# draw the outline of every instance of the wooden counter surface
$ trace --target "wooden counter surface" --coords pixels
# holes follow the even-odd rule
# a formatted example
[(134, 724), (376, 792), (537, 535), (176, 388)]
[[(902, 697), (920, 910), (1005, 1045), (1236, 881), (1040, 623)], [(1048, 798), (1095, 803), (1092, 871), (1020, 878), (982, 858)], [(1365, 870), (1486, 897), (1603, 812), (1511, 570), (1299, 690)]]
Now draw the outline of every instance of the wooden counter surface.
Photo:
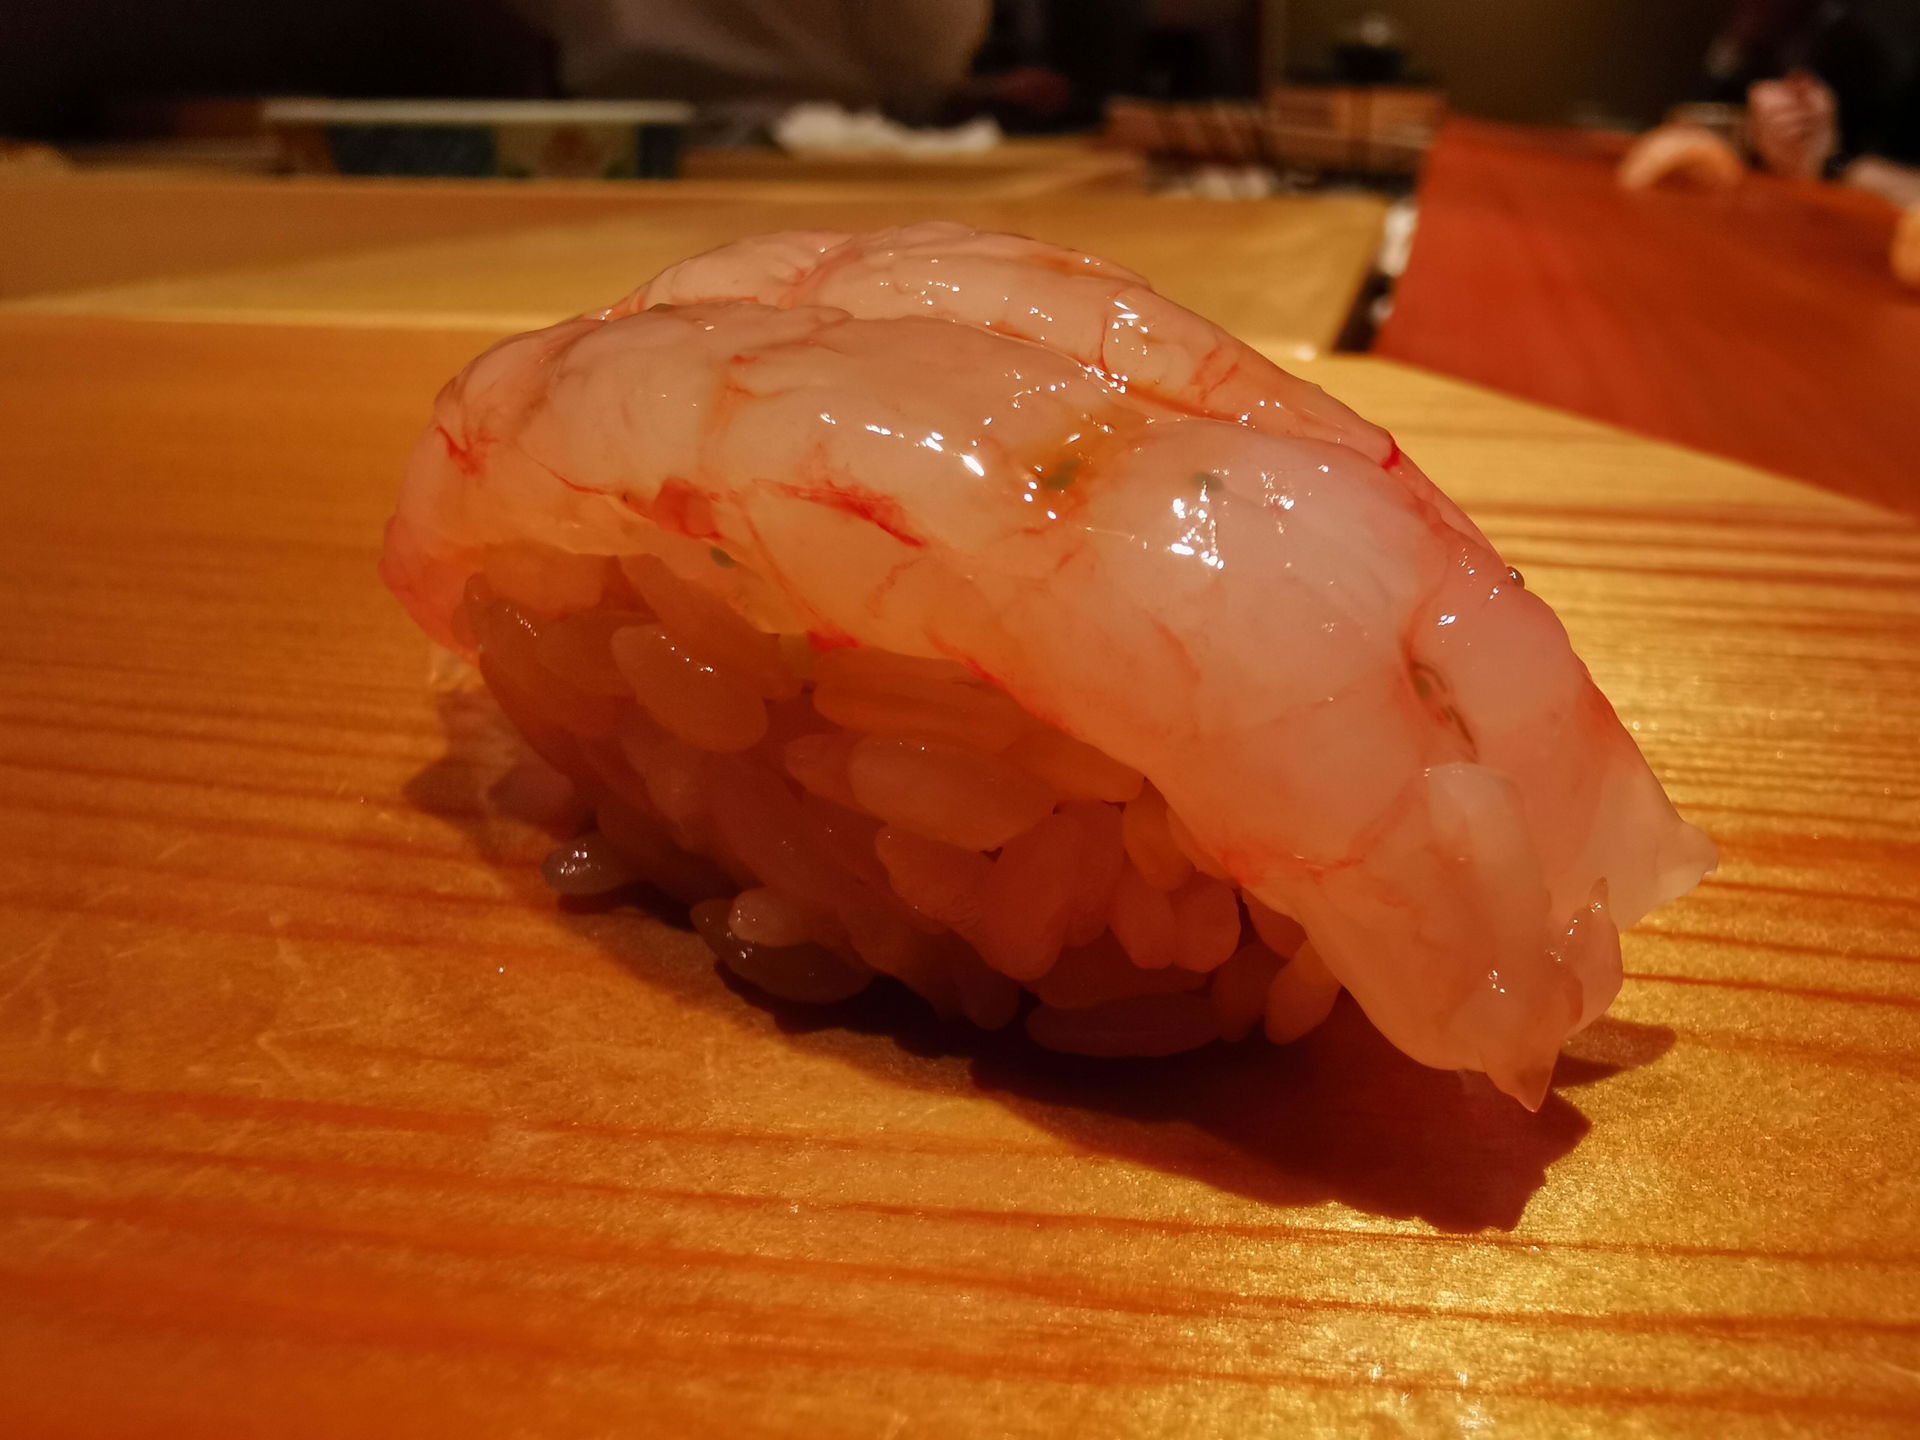
[(1892, 277), (1889, 255), (1897, 211), (1879, 198), (1839, 185), (1795, 184), (1755, 172), (1730, 194), (1623, 191), (1613, 175), (1625, 142), (1617, 138), (1455, 121), (1441, 131), (1422, 179), (1418, 233), (1376, 353), (1920, 514), (1920, 296)]
[[(910, 192), (889, 198), (772, 204), (753, 200), (684, 202), (629, 218), (435, 241), (300, 261), (30, 297), (5, 308), (49, 314), (293, 323), (425, 325), (511, 332), (611, 304), (666, 265), (744, 235), (781, 228), (860, 230), (940, 218), (1023, 233), (1101, 254), (1153, 277), (1165, 293), (1258, 343), (1324, 349), (1336, 341), (1372, 267), (1386, 206), (1374, 197), (1346, 196), (1236, 202), (1166, 199), (1089, 192), (1003, 201), (940, 199)], [(1207, 260), (1192, 263), (1197, 246)]]
[(435, 180), (229, 175), (162, 170), (0, 171), (0, 299), (247, 265), (269, 265), (368, 248), (545, 225), (563, 225), (718, 201), (770, 206), (906, 196), (931, 201), (1008, 199), (1086, 188), (1104, 192), (1138, 187), (1139, 158), (1076, 140), (1015, 140), (982, 154), (915, 161), (794, 159), (775, 152), (692, 150), (685, 179), (673, 182)]
[(1626, 938), (1627, 987), (1612, 1014), (1573, 1046), (1539, 1115), (1390, 1052), (1349, 1006), (1302, 1045), (1219, 1047), (1179, 1061), (1100, 1065), (937, 1026), (898, 996), (808, 1015), (727, 986), (697, 940), (641, 913), (562, 914), (536, 880), (540, 838), (489, 813), (471, 713), (429, 693), (427, 647), (373, 578), (379, 528), (432, 390), (479, 346), (480, 334), (1, 316), (0, 655), (0, 1434), (22, 1437), (828, 1436), (1911, 1435), (1920, 1406), (1920, 758), (1920, 530), (1872, 508), (1372, 360), (1307, 368), (1391, 427), (1550, 599), (1680, 805), (1723, 845), (1721, 874)]
[(791, 154), (767, 148), (696, 148), (688, 152), (682, 173), (687, 181), (791, 185), (799, 181), (829, 186), (942, 187), (979, 198), (1011, 198), (1077, 189), (1139, 189), (1146, 168), (1143, 156), (1075, 136), (1012, 138), (987, 151), (921, 156)]

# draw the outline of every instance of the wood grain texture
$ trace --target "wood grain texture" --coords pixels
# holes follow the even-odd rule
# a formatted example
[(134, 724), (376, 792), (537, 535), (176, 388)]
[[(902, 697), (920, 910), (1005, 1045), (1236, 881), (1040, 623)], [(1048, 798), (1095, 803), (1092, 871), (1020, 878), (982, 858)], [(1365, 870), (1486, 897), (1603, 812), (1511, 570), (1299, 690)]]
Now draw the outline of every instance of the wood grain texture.
[(897, 995), (807, 1015), (726, 986), (697, 941), (643, 913), (561, 913), (534, 877), (540, 838), (491, 815), (471, 716), (431, 699), (425, 646), (372, 577), (379, 527), (431, 391), (478, 346), (476, 334), (129, 322), (0, 316), (0, 597), (13, 621), (0, 631), (0, 1432), (10, 1436), (1187, 1435), (1909, 1435), (1920, 1408), (1919, 980), (1920, 531), (1868, 507), (1372, 360), (1329, 361), (1309, 371), (1391, 426), (1549, 597), (1681, 805), (1723, 844), (1722, 873), (1626, 939), (1628, 982), (1615, 1012), (1575, 1045), (1539, 1115), (1390, 1052), (1349, 1007), (1302, 1045), (1221, 1047), (1169, 1063), (1088, 1064), (933, 1024)]
[(1730, 195), (1622, 191), (1612, 175), (1624, 142), (1615, 138), (1455, 121), (1442, 130), (1421, 185), (1419, 231), (1377, 353), (1909, 511), (1920, 512), (1913, 456), (1920, 451), (1920, 296), (1895, 282), (1888, 263), (1896, 211), (1883, 200), (1844, 187), (1789, 183), (1756, 172)]
[[(1260, 343), (1317, 349), (1334, 344), (1372, 267), (1386, 206), (1376, 198), (1354, 196), (1225, 203), (1082, 192), (1017, 200), (935, 199), (909, 189), (881, 198), (773, 202), (749, 199), (676, 203), (635, 217), (371, 249), (341, 255), (32, 297), (10, 308), (37, 313), (290, 323), (427, 324), (494, 331), (527, 328), (609, 304), (670, 263), (746, 234), (785, 228), (859, 230), (940, 218), (1017, 232), (1092, 251), (1148, 274), (1168, 295)], [(1192, 263), (1196, 247), (1208, 256), (1205, 264)]]
[(240, 266), (281, 263), (361, 249), (545, 225), (575, 224), (620, 215), (651, 215), (686, 203), (784, 204), (914, 195), (929, 203), (959, 195), (982, 199), (1015, 198), (1083, 187), (1120, 188), (1138, 184), (1138, 159), (1073, 140), (1015, 140), (982, 155), (910, 163), (800, 161), (779, 155), (693, 150), (688, 157), (688, 179), (670, 183), (466, 181), (217, 175), (136, 170), (0, 173), (0, 299)]

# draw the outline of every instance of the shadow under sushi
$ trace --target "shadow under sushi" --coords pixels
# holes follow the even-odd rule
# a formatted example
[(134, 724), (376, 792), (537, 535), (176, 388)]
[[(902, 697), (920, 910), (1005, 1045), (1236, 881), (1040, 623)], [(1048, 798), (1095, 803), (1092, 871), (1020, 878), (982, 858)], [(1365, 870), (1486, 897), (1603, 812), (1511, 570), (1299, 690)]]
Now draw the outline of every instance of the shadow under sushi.
[[(1292, 1046), (1274, 1046), (1257, 1037), (1158, 1059), (1094, 1059), (1050, 1052), (1029, 1041), (1019, 1023), (991, 1032), (937, 1016), (919, 996), (884, 976), (850, 1000), (820, 1007), (779, 999), (714, 963), (709, 998), (765, 1011), (787, 1042), (914, 1086), (985, 1095), (1080, 1148), (1191, 1178), (1275, 1206), (1308, 1206), (1334, 1201), (1377, 1216), (1420, 1220), (1450, 1232), (1515, 1228), (1552, 1165), (1574, 1150), (1591, 1126), (1562, 1092), (1658, 1060), (1675, 1042), (1671, 1029), (1607, 1017), (1575, 1039), (1557, 1066), (1554, 1088), (1538, 1113), (1529, 1113), (1479, 1075), (1437, 1072), (1406, 1057), (1381, 1036), (1345, 995), (1325, 1024)], [(563, 903), (563, 923), (584, 929), (631, 971), (693, 999), (709, 985), (659, 943), (659, 930), (634, 913), (632, 927), (608, 927), (622, 908), (685, 928), (684, 911), (671, 902), (638, 890), (610, 902)]]
[[(686, 930), (685, 909), (640, 887), (598, 900), (557, 902), (557, 922), (588, 938), (640, 978), (700, 1004), (759, 1007), (789, 1042), (914, 1086), (984, 1094), (1079, 1147), (1181, 1175), (1279, 1207), (1338, 1202), (1381, 1217), (1416, 1218), (1444, 1230), (1512, 1229), (1553, 1165), (1577, 1147), (1591, 1125), (1561, 1092), (1654, 1061), (1674, 1044), (1672, 1030), (1605, 1017), (1577, 1038), (1556, 1069), (1555, 1087), (1538, 1113), (1529, 1113), (1477, 1075), (1449, 1075), (1417, 1064), (1392, 1047), (1345, 996), (1322, 1027), (1290, 1046), (1273, 1046), (1257, 1038), (1161, 1059), (1091, 1059), (1049, 1052), (1029, 1042), (1018, 1022), (996, 1033), (941, 1019), (908, 989), (883, 977), (851, 1000), (816, 1008), (778, 999), (708, 961), (704, 943), (684, 932), (665, 945), (659, 920)], [(484, 859), (510, 873), (531, 903), (548, 903), (522, 842), (504, 844), (484, 770), (461, 756), (461, 726), (448, 723), (452, 755), (420, 772), (406, 788), (410, 802), (463, 831)], [(445, 722), (464, 707), (442, 705)]]
[(1477, 1075), (1452, 1075), (1421, 1066), (1394, 1049), (1346, 996), (1323, 1026), (1296, 1044), (1276, 1047), (1256, 1038), (1160, 1059), (1091, 1059), (1054, 1053), (1030, 1043), (1017, 1024), (997, 1033), (938, 1020), (921, 1000), (892, 982), (878, 982), (857, 998), (831, 1007), (805, 1007), (772, 997), (721, 970), (723, 984), (770, 1013), (794, 1042), (826, 1046), (855, 1062), (875, 1037), (918, 1056), (963, 1056), (973, 1085), (1023, 1116), (1087, 1149), (1183, 1175), (1272, 1205), (1303, 1206), (1335, 1201), (1381, 1217), (1416, 1218), (1448, 1231), (1514, 1228), (1550, 1166), (1572, 1151), (1591, 1127), (1581, 1111), (1559, 1092), (1652, 1061), (1673, 1045), (1673, 1032), (1663, 1028), (1603, 1018), (1560, 1063), (1554, 1089), (1538, 1113), (1529, 1113)]

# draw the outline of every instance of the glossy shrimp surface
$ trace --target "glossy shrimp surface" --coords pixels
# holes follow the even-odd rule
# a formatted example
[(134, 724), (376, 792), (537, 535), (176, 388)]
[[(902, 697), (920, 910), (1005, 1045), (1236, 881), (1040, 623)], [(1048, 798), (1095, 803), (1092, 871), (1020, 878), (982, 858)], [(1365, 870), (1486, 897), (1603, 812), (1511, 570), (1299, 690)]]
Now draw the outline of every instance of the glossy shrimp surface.
[(503, 342), (443, 390), (390, 527), (383, 574), (429, 633), (469, 651), (461, 598), (500, 547), (528, 545), (584, 557), (652, 557), (758, 630), (965, 666), (1032, 716), (1146, 778), (1194, 846), (1255, 907), (1298, 918), (1320, 960), (1396, 1045), (1428, 1065), (1484, 1071), (1527, 1105), (1539, 1104), (1561, 1041), (1604, 1010), (1621, 983), (1617, 929), (1692, 886), (1714, 863), (1712, 844), (1678, 817), (1549, 610), (1380, 430), (1114, 266), (1019, 238), (924, 226), (866, 236), (778, 234), (728, 247), (671, 269), (609, 311)]

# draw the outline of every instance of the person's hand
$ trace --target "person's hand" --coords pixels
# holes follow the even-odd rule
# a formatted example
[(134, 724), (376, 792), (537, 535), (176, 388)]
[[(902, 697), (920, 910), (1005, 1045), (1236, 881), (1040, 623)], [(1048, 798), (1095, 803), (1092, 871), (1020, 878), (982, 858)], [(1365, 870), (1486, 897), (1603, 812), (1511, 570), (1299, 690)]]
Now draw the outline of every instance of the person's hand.
[(1663, 125), (1639, 137), (1624, 156), (1617, 172), (1618, 183), (1629, 189), (1664, 187), (1724, 190), (1739, 184), (1747, 169), (1739, 156), (1725, 140), (1700, 126), (1680, 123)]
[(1796, 72), (1783, 79), (1755, 83), (1749, 90), (1749, 138), (1753, 149), (1769, 171), (1790, 179), (1817, 179), (1838, 148), (1837, 109), (1834, 94), (1823, 82), (1807, 72)]
[(1072, 96), (1072, 84), (1060, 73), (1041, 67), (1029, 66), (991, 77), (991, 97), (996, 104), (1018, 110), (1041, 119), (1050, 118), (1065, 109)]
[(1920, 289), (1920, 205), (1915, 205), (1905, 211), (1897, 224), (1890, 256), (1891, 267), (1896, 278), (1908, 286)]

